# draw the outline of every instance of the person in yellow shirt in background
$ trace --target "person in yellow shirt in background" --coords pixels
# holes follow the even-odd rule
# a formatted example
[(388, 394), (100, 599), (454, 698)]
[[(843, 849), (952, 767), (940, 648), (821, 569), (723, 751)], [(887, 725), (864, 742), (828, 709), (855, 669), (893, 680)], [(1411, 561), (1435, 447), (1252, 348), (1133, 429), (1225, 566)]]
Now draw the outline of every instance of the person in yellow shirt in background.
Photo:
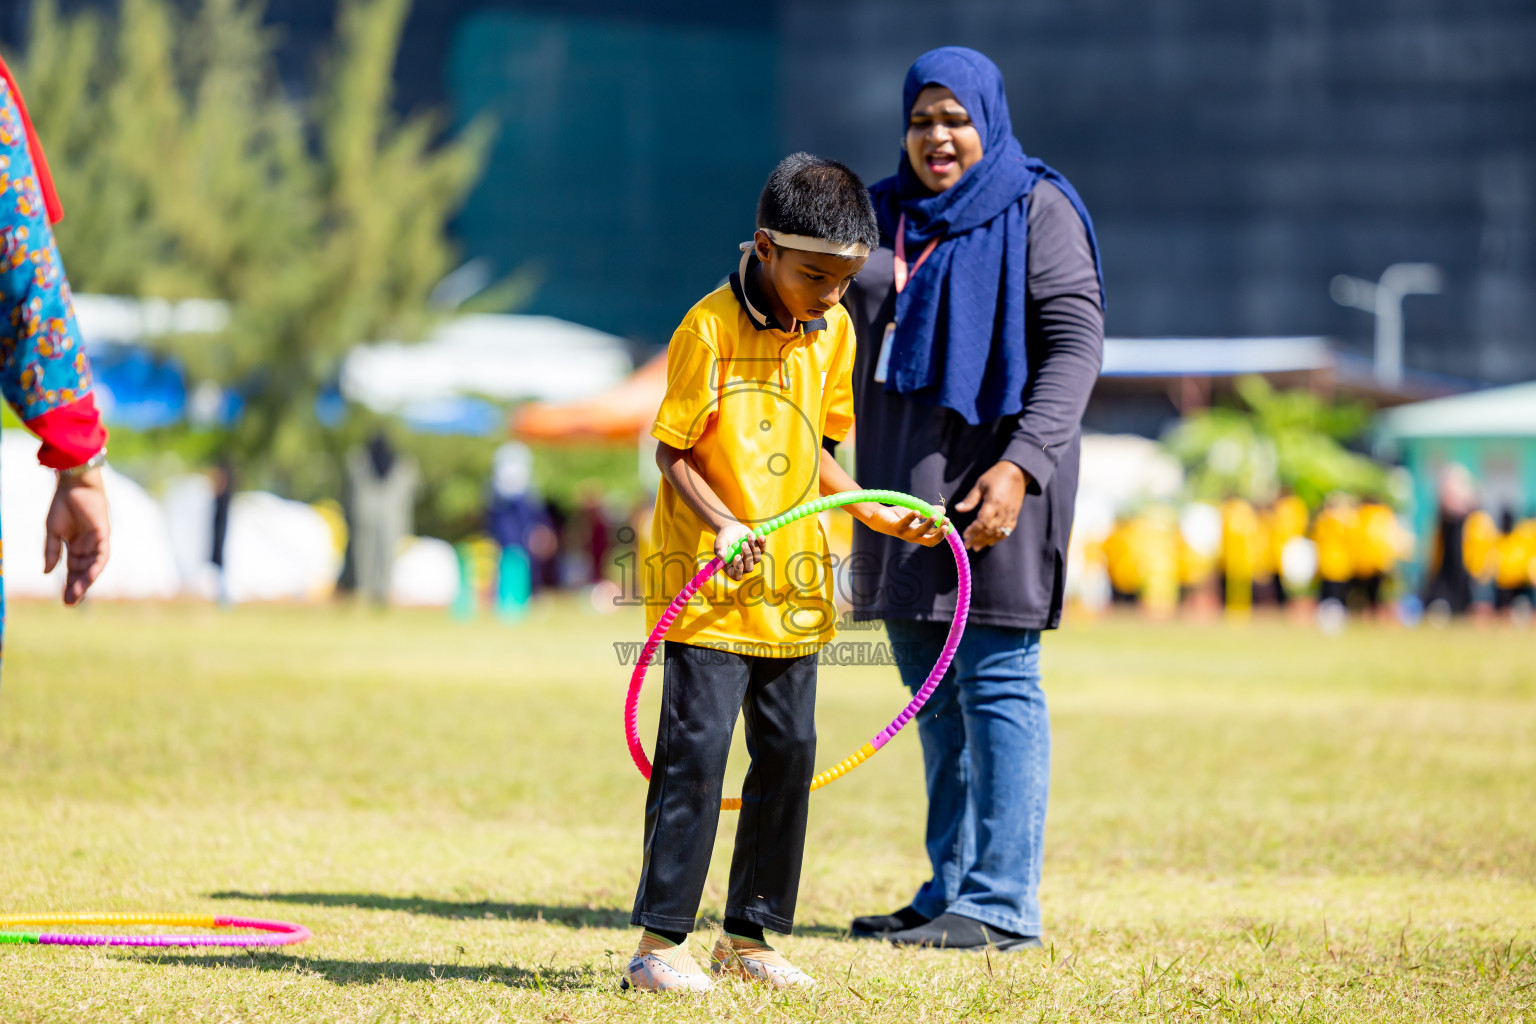
[(1301, 596), (1289, 592), (1281, 570), (1284, 550), (1288, 543), (1298, 537), (1304, 537), (1307, 532), (1309, 514), (1305, 502), (1294, 494), (1285, 494), (1278, 498), (1270, 509), (1266, 518), (1268, 545), (1266, 555), (1268, 570), (1274, 577), (1277, 602), (1284, 605), (1290, 597)]
[(1524, 612), (1528, 615), (1533, 597), (1533, 586), (1536, 582), (1536, 517), (1517, 522), (1512, 511), (1506, 510), (1502, 518), (1502, 534), (1495, 543), (1493, 555), (1494, 606), (1499, 611), (1514, 614), (1523, 601)]
[(1312, 538), (1317, 547), (1320, 605), (1330, 601), (1344, 605), (1356, 574), (1355, 561), (1357, 541), (1357, 512), (1353, 497), (1340, 493), (1329, 495), (1313, 526)]
[(1139, 559), (1143, 574), (1141, 597), (1142, 608), (1153, 617), (1164, 618), (1173, 616), (1178, 610), (1180, 598), (1180, 575), (1179, 552), (1181, 544), (1178, 527), (1177, 513), (1170, 505), (1158, 504), (1146, 508), (1142, 514), (1141, 548)]
[(1266, 538), (1259, 516), (1251, 504), (1242, 498), (1234, 497), (1226, 500), (1221, 506), (1223, 527), (1221, 564), (1225, 608), (1230, 615), (1245, 616), (1251, 612), (1255, 581), (1261, 572), (1266, 560)]
[(1221, 558), (1221, 522), (1219, 510), (1203, 503), (1187, 505), (1180, 513), (1177, 549), (1178, 575), (1182, 604), (1186, 610), (1203, 616), (1217, 609), (1219, 602), (1220, 585), (1216, 577)]
[(1135, 601), (1142, 610), (1157, 616), (1171, 615), (1177, 610), (1180, 594), (1180, 544), (1176, 517), (1172, 509), (1164, 506), (1150, 506), (1130, 517), (1120, 519), (1102, 546), (1115, 601)]
[(1399, 527), (1394, 513), (1391, 508), (1376, 500), (1369, 500), (1362, 503), (1357, 510), (1354, 549), (1354, 581), (1369, 614), (1379, 615), (1383, 607), (1382, 600), (1384, 588), (1397, 564), (1399, 552)]
[(1489, 600), (1489, 592), (1497, 566), (1496, 551), (1501, 534), (1492, 515), (1484, 509), (1477, 509), (1467, 516), (1464, 527), (1462, 541), (1462, 552), (1465, 565), (1473, 580), (1473, 595), (1474, 605), (1480, 604), (1486, 608)]
[(1121, 516), (1117, 521), (1102, 545), (1114, 601), (1118, 603), (1133, 603), (1138, 600), (1142, 589), (1144, 575), (1139, 556), (1142, 525), (1140, 518)]

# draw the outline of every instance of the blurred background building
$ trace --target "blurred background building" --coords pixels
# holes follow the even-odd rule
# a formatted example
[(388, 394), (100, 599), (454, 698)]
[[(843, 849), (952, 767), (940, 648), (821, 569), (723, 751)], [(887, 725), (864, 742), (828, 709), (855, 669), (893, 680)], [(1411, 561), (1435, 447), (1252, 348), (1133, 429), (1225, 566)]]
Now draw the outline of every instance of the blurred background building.
[[(313, 362), (318, 399), (285, 409), (288, 420), (317, 418), (325, 453), (286, 462), (246, 450), (247, 480), (315, 507), (292, 550), (345, 546), (339, 452), (358, 432), (385, 428), (427, 474), (415, 499), (415, 528), (438, 540), (409, 558), (441, 604), (459, 577), (485, 589), (496, 572), (485, 522), (494, 454), (510, 433), (528, 444), (526, 493), (548, 516), (509, 532), (529, 536), (517, 592), (601, 584), (609, 551), (629, 558), (655, 480), (644, 435), (664, 377), (663, 345), (684, 311), (732, 270), (762, 181), (780, 156), (799, 147), (844, 160), (871, 182), (896, 168), (902, 75), (915, 55), (943, 42), (978, 47), (1003, 68), (1019, 139), (1076, 183), (1094, 216), (1105, 257), (1109, 342), (1092, 403), (1077, 532), (1077, 596), (1129, 599), (1163, 611), (1192, 597), (1242, 610), (1249, 602), (1344, 592), (1351, 603), (1413, 591), (1427, 566), (1446, 565), (1443, 481), (1465, 471), (1484, 519), (1468, 518), (1463, 568), (1488, 601), (1536, 581), (1536, 464), (1526, 406), (1536, 362), (1536, 9), (1528, 0), (1273, 0), (1264, 4), (1193, 0), (954, 0), (786, 0), (754, 5), (682, 0), (399, 0), (407, 8), (391, 75), (395, 113), (435, 112), (443, 147), (487, 123), (495, 132), (462, 205), (443, 199), (432, 241), (448, 264), (415, 283), (414, 309), (437, 319), (425, 340), (350, 328)], [(203, 516), (205, 484), (167, 485), (171, 472), (202, 469), (262, 388), (262, 371), (215, 381), (178, 362), (177, 334), (245, 338), (262, 298), (109, 283), (99, 267), (83, 272), (77, 303), (125, 473), (159, 496), (170, 520)], [(268, 0), (261, 8), (277, 79), (321, 160), (338, 59), (347, 52), (344, 10), (390, 22), (394, 1)], [(134, 7), (111, 0), (0, 0), (0, 48), (23, 54), (41, 13), (114, 15)], [(235, 564), (272, 565), (250, 525), (279, 506), (237, 502), (231, 528)], [(252, 594), (311, 594), (335, 573), (303, 554), (290, 580), (252, 582)], [(1400, 310), (1401, 374), (1375, 358), (1382, 309)], [(98, 147), (83, 115), (54, 152), (80, 163)], [(211, 8), (194, 0), (142, 0), (192, 17)], [(389, 192), (386, 176), (362, 191)]]
[[(1330, 336), (1368, 354), (1373, 318), (1330, 299), (1328, 281), (1340, 273), (1371, 280), (1396, 261), (1432, 261), (1444, 270), (1443, 294), (1406, 300), (1407, 366), (1424, 371), (1501, 384), (1536, 375), (1536, 8), (1520, 0), (1284, 0), (1265, 4), (1196, 0), (1049, 2), (873, 0), (725, 4), (695, 0), (434, 0), (413, 5), (396, 69), (398, 108), (443, 107), (458, 125), (487, 110), (501, 125), (488, 170), (455, 226), (466, 256), (490, 259), (495, 275), (528, 266), (541, 280), (528, 311), (563, 317), (652, 346), (663, 343), (682, 311), (730, 269), (734, 244), (748, 235), (754, 191), (780, 154), (801, 147), (846, 160), (871, 181), (895, 166), (901, 76), (913, 56), (939, 41), (977, 46), (995, 59), (1008, 78), (1015, 127), (1027, 150), (1063, 170), (1087, 197), (1105, 248), (1110, 333), (1127, 337)], [(270, 0), (265, 18), (280, 33), (279, 68), (290, 91), (304, 92), (332, 39), (334, 0)], [(9, 0), (0, 9), (0, 40), (22, 39), (31, 0)]]

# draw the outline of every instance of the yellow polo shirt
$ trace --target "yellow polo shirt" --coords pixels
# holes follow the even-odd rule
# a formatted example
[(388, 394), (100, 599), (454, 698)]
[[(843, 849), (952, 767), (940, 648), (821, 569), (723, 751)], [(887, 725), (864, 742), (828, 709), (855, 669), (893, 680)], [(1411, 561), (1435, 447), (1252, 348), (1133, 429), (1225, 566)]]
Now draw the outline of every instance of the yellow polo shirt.
[[(747, 252), (732, 278), (690, 310), (668, 344), (668, 388), (650, 432), (658, 441), (692, 452), (694, 463), (730, 515), (751, 528), (817, 497), (822, 437), (841, 442), (853, 424), (852, 370), (856, 343), (851, 319), (840, 305), (828, 311), (826, 318), (781, 329), (752, 285), (750, 272), (757, 259)], [(809, 515), (768, 535), (764, 560), (738, 583), (719, 572), (674, 622), (666, 639), (776, 657), (795, 657), (814, 651), (834, 636), (836, 615), (826, 539), (817, 517)], [(715, 534), (663, 479), (658, 495), (642, 573), (648, 628), (653, 628), (667, 605), (713, 553)]]
[(1365, 502), (1359, 506), (1356, 526), (1358, 533), (1355, 549), (1355, 571), (1357, 578), (1391, 573), (1397, 561), (1397, 527), (1395, 515), (1390, 508), (1378, 502)]
[(1313, 540), (1317, 546), (1319, 574), (1322, 579), (1332, 582), (1350, 582), (1356, 575), (1355, 541), (1357, 517), (1355, 508), (1346, 504), (1326, 505), (1320, 512), (1313, 526)]

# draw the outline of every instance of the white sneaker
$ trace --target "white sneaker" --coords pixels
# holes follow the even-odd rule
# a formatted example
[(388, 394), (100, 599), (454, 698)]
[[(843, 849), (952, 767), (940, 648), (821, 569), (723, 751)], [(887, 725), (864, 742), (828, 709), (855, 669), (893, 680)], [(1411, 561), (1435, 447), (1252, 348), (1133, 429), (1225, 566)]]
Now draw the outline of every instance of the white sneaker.
[(646, 931), (634, 956), (627, 966), (621, 988), (634, 988), (641, 991), (671, 992), (708, 991), (714, 987), (714, 982), (704, 972), (684, 946), (673, 944)]
[(716, 943), (712, 952), (710, 964), (713, 974), (720, 975), (728, 971), (741, 977), (765, 983), (777, 989), (796, 988), (814, 989), (817, 985), (815, 979), (786, 960), (781, 954), (765, 943), (723, 935)]

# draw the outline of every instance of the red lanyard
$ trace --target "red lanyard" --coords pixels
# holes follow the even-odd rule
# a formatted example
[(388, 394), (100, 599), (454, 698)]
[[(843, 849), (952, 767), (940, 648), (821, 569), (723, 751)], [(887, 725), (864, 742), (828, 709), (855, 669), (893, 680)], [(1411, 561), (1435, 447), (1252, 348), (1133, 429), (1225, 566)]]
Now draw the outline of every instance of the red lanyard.
[(903, 290), (909, 277), (917, 271), (935, 248), (938, 238), (931, 239), (909, 271), (905, 257), (905, 213), (899, 216), (897, 235), (895, 241), (894, 272), (895, 289), (898, 294)]

